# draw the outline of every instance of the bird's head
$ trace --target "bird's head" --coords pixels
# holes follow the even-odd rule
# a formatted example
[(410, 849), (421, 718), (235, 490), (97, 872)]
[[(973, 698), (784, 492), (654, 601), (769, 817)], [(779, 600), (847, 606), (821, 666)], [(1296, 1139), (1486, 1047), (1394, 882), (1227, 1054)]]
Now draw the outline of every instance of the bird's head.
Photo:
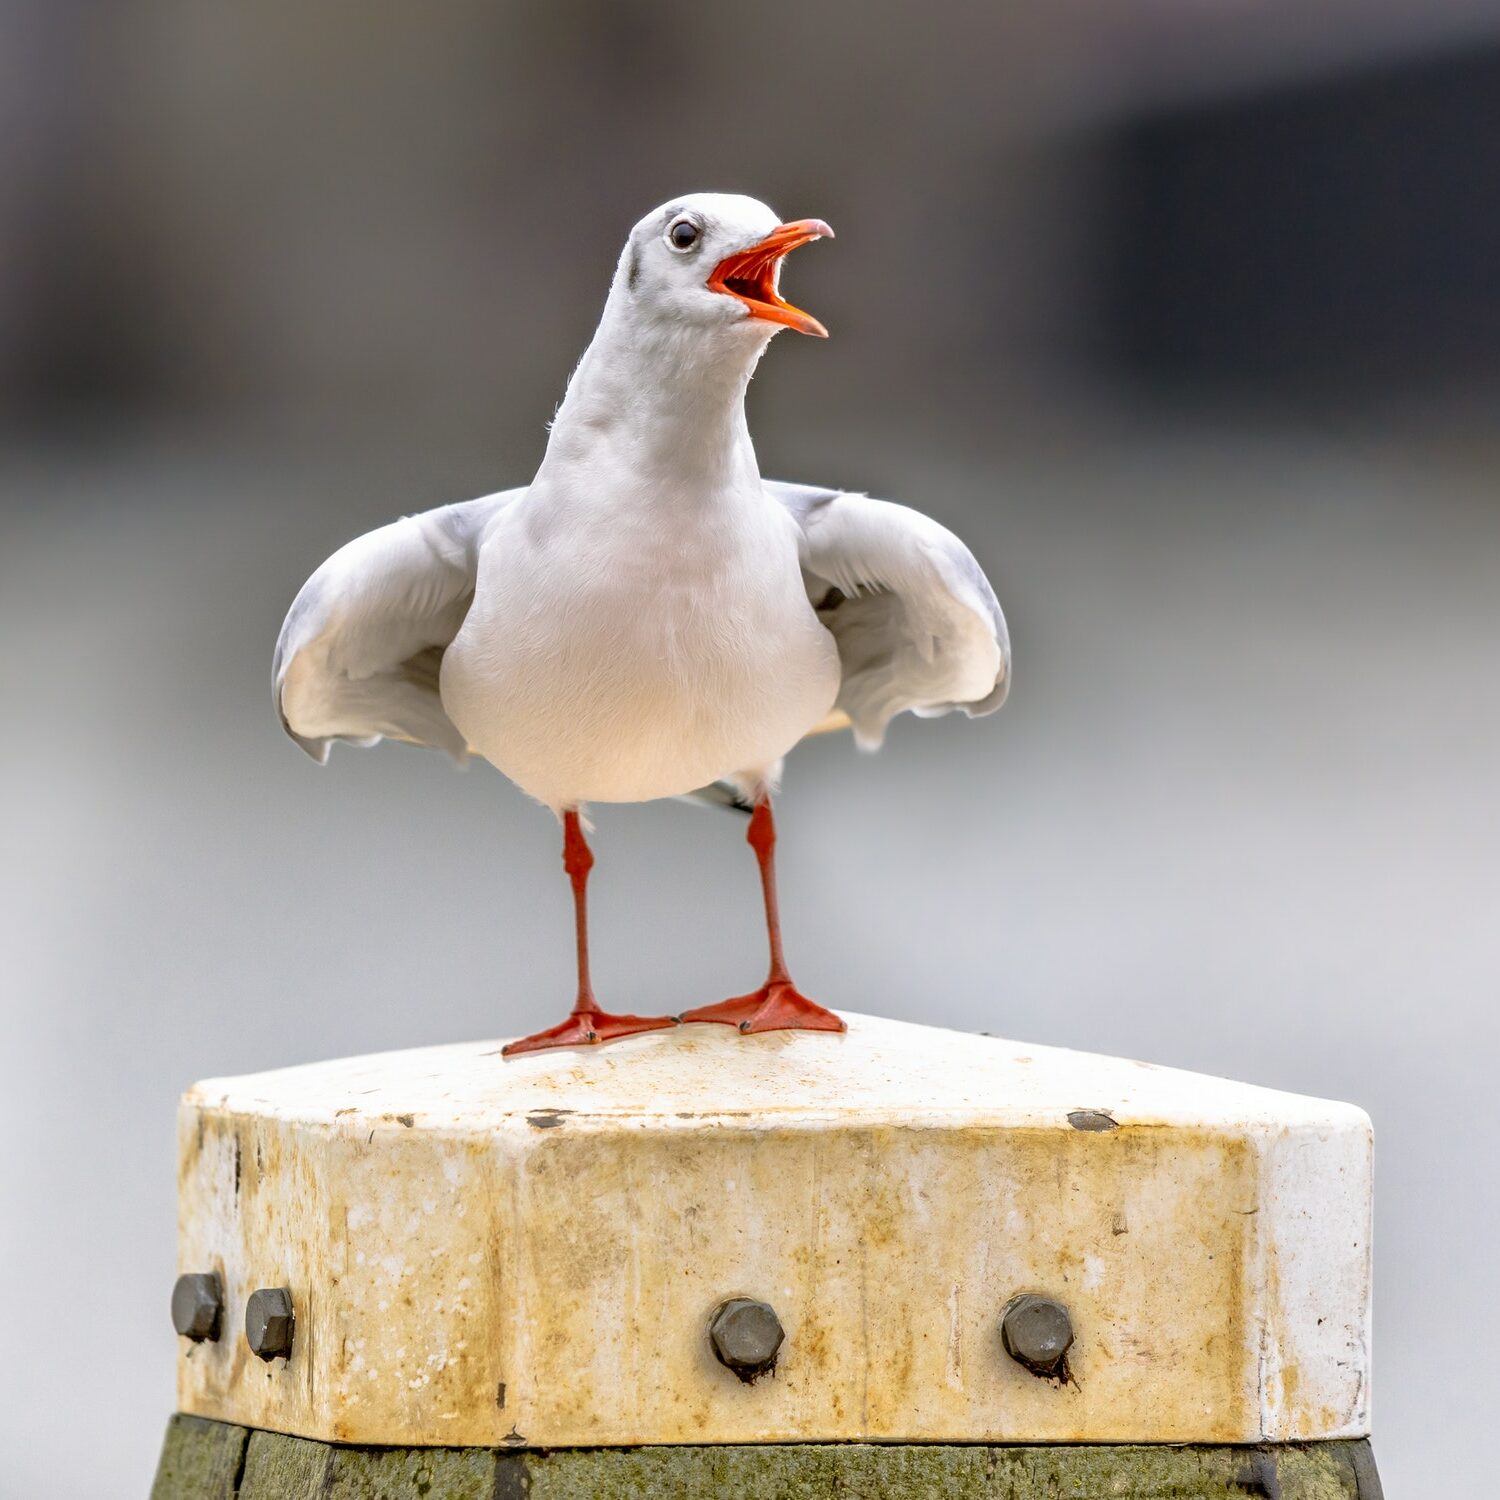
[(781, 298), (778, 288), (782, 259), (794, 248), (834, 233), (822, 220), (806, 219), (782, 223), (767, 205), (746, 196), (703, 193), (676, 198), (650, 213), (633, 228), (617, 270), (614, 294), (627, 299), (635, 310), (677, 326), (729, 331), (731, 337), (751, 339), (761, 345), (784, 326), (815, 337), (828, 337), (821, 322)]

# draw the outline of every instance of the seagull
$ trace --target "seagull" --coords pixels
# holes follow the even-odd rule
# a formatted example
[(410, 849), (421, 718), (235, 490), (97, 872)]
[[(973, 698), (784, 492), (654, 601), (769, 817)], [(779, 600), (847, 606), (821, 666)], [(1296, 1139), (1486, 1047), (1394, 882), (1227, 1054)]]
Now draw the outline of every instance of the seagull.
[[(987, 714), (1002, 706), (1010, 684), (1010, 647), (1004, 616), (985, 574), (960, 539), (921, 512), (859, 493), (762, 479), (743, 410), (746, 387), (771, 338), (783, 329), (826, 338), (823, 325), (779, 294), (783, 257), (833, 232), (821, 219), (786, 221), (749, 196), (706, 193), (680, 197), (646, 215), (628, 235), (599, 325), (558, 406), (543, 459), (530, 485), (405, 517), (349, 542), (319, 567), (291, 604), (275, 650), (274, 693), (284, 730), (320, 764), (335, 739), (366, 747), (386, 738), (484, 758), (560, 819), (575, 916), (578, 993), (565, 1021), (504, 1047), (505, 1056), (596, 1043), (686, 1022), (722, 1022), (745, 1032), (845, 1029), (840, 1017), (799, 992), (784, 960), (775, 876), (773, 799), (787, 752), (807, 735), (848, 726), (861, 749), (877, 749), (894, 715)], [(770, 953), (768, 978), (753, 992), (673, 1016), (610, 1014), (599, 1006), (590, 979), (586, 889), (594, 858), (586, 836), (588, 805), (689, 796), (750, 812), (747, 839), (758, 861)]]

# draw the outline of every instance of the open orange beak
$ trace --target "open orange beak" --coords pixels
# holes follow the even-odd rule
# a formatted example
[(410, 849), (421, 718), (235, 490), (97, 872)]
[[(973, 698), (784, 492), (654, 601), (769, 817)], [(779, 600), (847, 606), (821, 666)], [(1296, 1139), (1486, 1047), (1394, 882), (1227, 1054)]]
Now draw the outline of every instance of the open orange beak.
[(805, 219), (780, 225), (762, 241), (721, 261), (706, 282), (708, 289), (733, 297), (746, 305), (749, 316), (785, 326), (808, 335), (827, 338), (827, 331), (819, 321), (781, 298), (776, 285), (782, 259), (793, 249), (817, 239), (835, 237), (831, 228), (821, 220)]

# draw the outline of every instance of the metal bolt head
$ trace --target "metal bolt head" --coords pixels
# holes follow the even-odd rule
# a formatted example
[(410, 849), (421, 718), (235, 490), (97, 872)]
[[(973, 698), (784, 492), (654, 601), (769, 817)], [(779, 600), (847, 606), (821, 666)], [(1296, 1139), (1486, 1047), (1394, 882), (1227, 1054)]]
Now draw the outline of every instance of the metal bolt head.
[(1067, 1309), (1060, 1302), (1029, 1292), (1014, 1299), (1004, 1311), (1001, 1328), (1002, 1342), (1008, 1355), (1036, 1375), (1060, 1379), (1067, 1379), (1066, 1356), (1074, 1341), (1074, 1334)]
[(785, 1336), (784, 1330), (773, 1308), (768, 1303), (746, 1298), (734, 1298), (724, 1302), (714, 1311), (709, 1327), (711, 1345), (718, 1360), (747, 1384), (773, 1369)]
[(171, 1311), (173, 1325), (177, 1333), (195, 1342), (215, 1341), (219, 1338), (223, 1300), (218, 1274), (211, 1273), (186, 1273), (178, 1277), (172, 1292)]
[(265, 1361), (291, 1355), (294, 1334), (294, 1318), (291, 1294), (285, 1287), (255, 1290), (247, 1300), (245, 1322), (246, 1337), (252, 1352)]

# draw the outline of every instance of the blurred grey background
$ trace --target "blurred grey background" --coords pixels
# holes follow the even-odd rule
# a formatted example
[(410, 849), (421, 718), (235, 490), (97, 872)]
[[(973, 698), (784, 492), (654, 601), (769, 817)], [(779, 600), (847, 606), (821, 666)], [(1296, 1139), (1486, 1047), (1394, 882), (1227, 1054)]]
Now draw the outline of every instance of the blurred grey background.
[[(51, 2), (0, 8), (0, 603), (3, 1040), (10, 1147), (0, 1155), (0, 1284), (6, 1286), (0, 1494), (33, 1497), (144, 1495), (173, 1393), (174, 1096), (192, 1079), (350, 1052), (518, 1032), (554, 1020), (570, 986), (569, 908), (553, 822), (491, 771), (400, 748), (338, 753), (321, 773), (280, 736), (268, 695), (271, 644), (299, 582), (340, 542), (397, 514), (526, 480), (568, 371), (590, 334), (623, 233), (646, 208), (686, 189), (746, 190), (840, 232), (793, 262), (787, 287), (834, 330), (831, 342), (778, 339), (752, 390), (752, 422), (766, 473), (905, 498), (961, 531), (990, 570), (1013, 622), (1017, 689), (998, 719), (900, 722), (877, 760), (830, 736), (792, 757), (781, 837), (792, 955), (810, 992), (840, 1006), (1158, 1061), (1363, 1103), (1378, 1129), (1377, 1452), (1393, 1497), (1486, 1492), (1500, 1322), (1492, 1271), (1500, 1208), (1486, 1121), (1500, 992), (1500, 428), (1500, 7), (1475, 0), (1258, 0), (1208, 7), (1182, 0), (701, 5), (682, 0), (217, 6)], [(674, 1009), (744, 989), (763, 962), (754, 872), (738, 821), (675, 805), (598, 809), (595, 964), (606, 1003)]]

